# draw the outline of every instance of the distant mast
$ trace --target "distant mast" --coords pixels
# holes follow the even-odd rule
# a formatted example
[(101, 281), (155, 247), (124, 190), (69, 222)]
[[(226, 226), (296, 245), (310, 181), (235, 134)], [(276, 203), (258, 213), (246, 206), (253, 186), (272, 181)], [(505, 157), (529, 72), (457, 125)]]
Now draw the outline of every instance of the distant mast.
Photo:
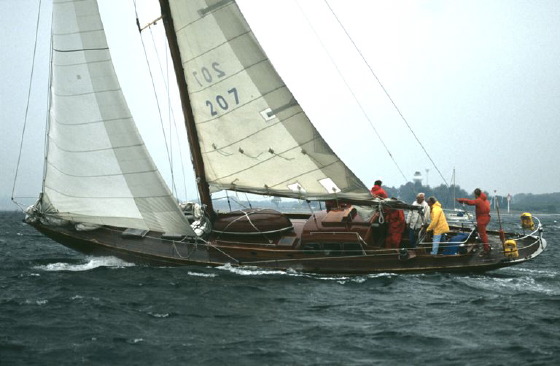
[(455, 172), (455, 168), (453, 168), (452, 180), (453, 192), (453, 205), (454, 211), (456, 208), (456, 181)]

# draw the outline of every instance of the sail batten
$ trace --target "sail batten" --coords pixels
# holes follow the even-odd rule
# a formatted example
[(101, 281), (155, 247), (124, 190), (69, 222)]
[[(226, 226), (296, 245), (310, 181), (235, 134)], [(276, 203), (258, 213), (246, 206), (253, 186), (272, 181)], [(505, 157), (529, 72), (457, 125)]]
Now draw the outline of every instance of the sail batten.
[(131, 115), (115, 72), (96, 1), (92, 0), (76, 1), (54, 1), (53, 7), (52, 72), (47, 157), (41, 207), (45, 207), (49, 214), (65, 220), (89, 224), (117, 226), (193, 235), (193, 231), (158, 171), (147, 150)]

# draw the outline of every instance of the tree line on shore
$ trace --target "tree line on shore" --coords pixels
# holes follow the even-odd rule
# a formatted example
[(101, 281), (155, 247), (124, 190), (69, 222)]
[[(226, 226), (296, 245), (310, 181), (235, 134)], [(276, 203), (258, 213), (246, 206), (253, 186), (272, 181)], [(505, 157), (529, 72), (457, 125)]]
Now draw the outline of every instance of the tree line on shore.
[[(444, 208), (449, 209), (463, 207), (455, 201), (455, 198), (467, 198), (474, 199), (473, 192), (468, 192), (457, 185), (453, 186), (440, 185), (435, 187), (425, 186), (419, 183), (409, 182), (399, 187), (393, 187), (383, 186), (389, 197), (395, 198), (407, 203), (412, 203), (415, 199), (418, 193), (423, 192), (427, 198), (433, 196), (437, 198)], [(510, 197), (509, 206), (510, 210), (517, 211), (540, 213), (560, 213), (560, 192), (555, 193), (541, 194), (524, 193), (514, 195)], [(306, 204), (302, 201), (296, 201), (287, 199), (273, 198), (270, 202), (272, 207), (279, 209), (292, 209), (305, 208)], [(492, 195), (491, 192), (485, 191), (491, 204), (493, 209), (499, 208), (505, 211), (508, 206), (508, 196)], [(325, 208), (316, 202), (308, 203), (313, 210)], [(218, 206), (224, 210), (228, 209), (225, 202), (221, 202)], [(233, 209), (243, 208), (235, 205), (229, 206)], [(236, 202), (246, 207), (249, 203)]]
[[(456, 203), (455, 198), (467, 198), (474, 199), (473, 192), (468, 192), (459, 186), (450, 186), (442, 185), (435, 187), (425, 186), (418, 183), (409, 182), (399, 187), (384, 187), (390, 197), (394, 197), (408, 203), (412, 203), (419, 192), (425, 193), (426, 197), (435, 196), (444, 208), (452, 208), (461, 204)], [(516, 211), (525, 211), (543, 213), (560, 213), (560, 192), (541, 194), (523, 193), (510, 196), (509, 209)], [(497, 206), (504, 209), (508, 206), (508, 196), (494, 195), (488, 191), (484, 191), (492, 204), (493, 209)]]

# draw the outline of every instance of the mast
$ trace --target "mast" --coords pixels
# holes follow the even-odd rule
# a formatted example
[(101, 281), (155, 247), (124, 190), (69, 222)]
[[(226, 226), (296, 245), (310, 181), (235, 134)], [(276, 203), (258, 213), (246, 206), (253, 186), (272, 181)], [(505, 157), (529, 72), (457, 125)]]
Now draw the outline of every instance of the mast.
[(455, 168), (453, 168), (452, 182), (453, 188), (453, 206), (455, 211), (456, 206), (455, 201), (456, 203), (456, 197), (455, 174)]
[(184, 75), (178, 43), (173, 24), (173, 20), (168, 0), (160, 0), (161, 13), (170, 49), (177, 81), (185, 122), (190, 150), (192, 156), (197, 185), (202, 204), (206, 205), (209, 214), (214, 212), (208, 183), (206, 179), (205, 169), (201, 151), (196, 127), (186, 81)]

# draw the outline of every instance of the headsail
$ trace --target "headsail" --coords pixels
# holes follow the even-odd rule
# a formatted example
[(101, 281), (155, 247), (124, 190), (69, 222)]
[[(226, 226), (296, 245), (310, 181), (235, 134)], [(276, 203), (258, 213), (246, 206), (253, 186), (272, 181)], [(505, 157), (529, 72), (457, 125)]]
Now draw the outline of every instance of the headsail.
[(334, 196), (368, 200), (372, 196), (363, 184), (332, 151), (311, 123), (264, 53), (235, 2), (231, 0), (171, 0), (169, 2), (186, 82), (205, 168), (205, 177), (212, 191), (227, 189), (263, 194), (313, 199), (326, 199)]
[(43, 192), (43, 204), (56, 212), (60, 218), (79, 222), (137, 228), (186, 234), (193, 232), (159, 173), (148, 152), (136, 127), (125, 100), (115, 73), (96, 0), (64, 1), (56, 0), (53, 5), (52, 46), (52, 79), (48, 142), (48, 155)]

